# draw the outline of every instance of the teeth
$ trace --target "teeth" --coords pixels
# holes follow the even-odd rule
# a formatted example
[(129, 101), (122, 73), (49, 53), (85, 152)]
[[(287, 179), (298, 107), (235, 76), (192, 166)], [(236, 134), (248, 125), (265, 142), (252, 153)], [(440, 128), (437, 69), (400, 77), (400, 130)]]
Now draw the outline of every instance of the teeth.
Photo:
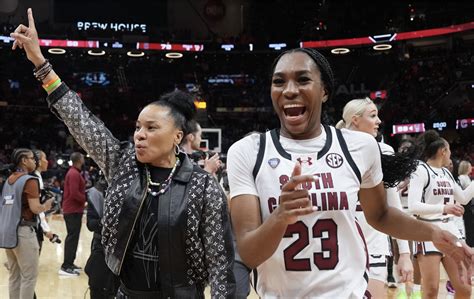
[(284, 105), (283, 108), (285, 109), (292, 108), (305, 107), (305, 105), (299, 104), (286, 104), (288, 105)]

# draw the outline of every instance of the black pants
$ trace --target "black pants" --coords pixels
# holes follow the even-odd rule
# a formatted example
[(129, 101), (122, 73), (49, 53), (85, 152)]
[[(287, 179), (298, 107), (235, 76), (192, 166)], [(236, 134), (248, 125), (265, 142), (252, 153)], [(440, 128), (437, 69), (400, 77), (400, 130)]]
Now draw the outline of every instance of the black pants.
[(64, 218), (66, 225), (67, 232), (67, 236), (65, 240), (64, 251), (64, 261), (62, 265), (63, 268), (70, 268), (73, 266), (75, 258), (76, 258), (76, 254), (79, 238), (82, 222), (82, 213), (75, 213), (73, 214), (65, 214)]

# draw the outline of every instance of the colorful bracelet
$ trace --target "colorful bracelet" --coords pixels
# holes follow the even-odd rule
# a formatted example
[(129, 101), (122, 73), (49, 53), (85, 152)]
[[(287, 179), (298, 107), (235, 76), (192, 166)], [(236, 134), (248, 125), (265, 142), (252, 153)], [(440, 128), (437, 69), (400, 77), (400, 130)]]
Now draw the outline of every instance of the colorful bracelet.
[(47, 86), (43, 85), (43, 87), (45, 90), (45, 91), (49, 93), (50, 92), (61, 83), (61, 79), (58, 77), (57, 77), (54, 82)]
[(49, 87), (51, 85), (58, 79), (60, 78), (56, 75), (55, 77), (46, 83), (41, 86), (45, 89)]

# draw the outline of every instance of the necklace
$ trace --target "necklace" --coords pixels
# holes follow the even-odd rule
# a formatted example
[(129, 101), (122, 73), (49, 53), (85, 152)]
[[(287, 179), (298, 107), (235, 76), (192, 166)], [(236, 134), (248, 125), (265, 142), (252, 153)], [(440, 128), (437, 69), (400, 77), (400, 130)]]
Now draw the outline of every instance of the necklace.
[[(171, 180), (177, 168), (180, 164), (180, 161), (178, 157), (176, 157), (176, 162), (169, 175), (166, 180), (160, 183), (161, 182), (152, 182), (150, 172), (147, 164), (145, 167), (148, 185), (148, 187), (147, 191), (154, 197), (158, 196), (166, 192), (166, 191), (169, 187), (171, 183)], [(153, 191), (150, 186), (159, 188), (158, 189), (158, 191)]]

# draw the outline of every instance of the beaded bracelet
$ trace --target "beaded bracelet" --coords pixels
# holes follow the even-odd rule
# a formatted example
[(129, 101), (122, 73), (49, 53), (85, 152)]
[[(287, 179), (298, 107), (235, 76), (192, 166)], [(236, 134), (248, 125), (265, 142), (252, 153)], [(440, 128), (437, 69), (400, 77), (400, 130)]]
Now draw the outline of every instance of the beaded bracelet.
[(38, 67), (33, 70), (33, 73), (37, 80), (41, 82), (44, 80), (51, 71), (52, 69), (52, 65), (48, 62), (50, 61), (46, 59), (45, 62)]

